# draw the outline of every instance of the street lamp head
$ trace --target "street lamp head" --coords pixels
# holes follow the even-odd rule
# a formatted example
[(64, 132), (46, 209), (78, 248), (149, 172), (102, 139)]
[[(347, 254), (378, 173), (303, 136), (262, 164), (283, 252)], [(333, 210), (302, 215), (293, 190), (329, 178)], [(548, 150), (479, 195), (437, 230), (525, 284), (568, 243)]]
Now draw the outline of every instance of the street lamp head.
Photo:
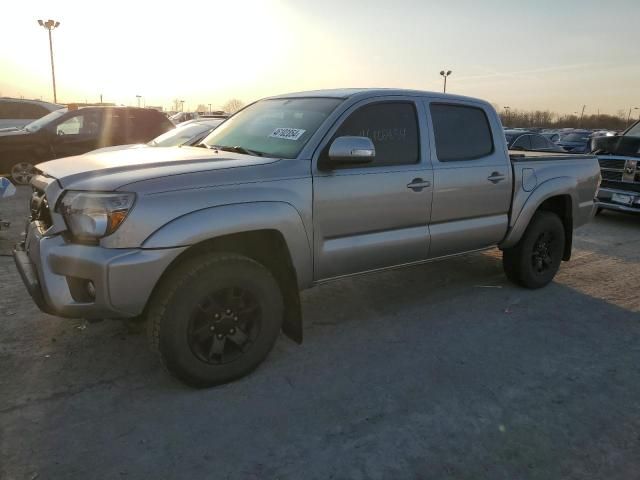
[(452, 73), (451, 69), (450, 71), (449, 69), (446, 73), (447, 76), (451, 75)]
[(443, 69), (441, 72), (440, 70), (440, 75), (444, 76), (445, 75), (445, 71)]
[(57, 28), (60, 24), (60, 22), (56, 21), (54, 27), (55, 28)]
[(44, 24), (43, 20), (40, 19), (39, 18), (38, 23), (40, 26), (44, 26)]

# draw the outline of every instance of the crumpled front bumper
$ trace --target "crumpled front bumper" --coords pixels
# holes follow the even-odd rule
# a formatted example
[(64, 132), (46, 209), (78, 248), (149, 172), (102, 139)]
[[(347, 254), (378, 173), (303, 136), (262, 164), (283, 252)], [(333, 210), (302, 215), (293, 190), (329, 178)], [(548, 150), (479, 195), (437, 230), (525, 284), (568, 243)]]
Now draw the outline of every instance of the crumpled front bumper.
[[(82, 245), (67, 242), (61, 235), (45, 236), (43, 226), (36, 221), (28, 224), (25, 241), (16, 246), (13, 255), (18, 270), (27, 289), (37, 305), (44, 312), (64, 317), (93, 319), (100, 318), (127, 318), (141, 314), (149, 297), (162, 274), (169, 265), (186, 247), (159, 249), (109, 249), (94, 245)], [(86, 286), (88, 282), (92, 282), (94, 294), (88, 296)]]

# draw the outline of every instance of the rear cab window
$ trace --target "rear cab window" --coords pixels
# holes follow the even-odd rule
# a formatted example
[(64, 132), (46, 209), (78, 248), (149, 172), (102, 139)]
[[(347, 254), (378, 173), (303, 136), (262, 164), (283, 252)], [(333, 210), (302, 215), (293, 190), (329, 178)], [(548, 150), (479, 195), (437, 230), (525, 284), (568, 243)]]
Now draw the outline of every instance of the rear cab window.
[(485, 112), (482, 108), (457, 104), (437, 103), (431, 103), (429, 108), (432, 120), (437, 158), (440, 162), (465, 161), (479, 159), (491, 155), (494, 151), (494, 143), (491, 128)]

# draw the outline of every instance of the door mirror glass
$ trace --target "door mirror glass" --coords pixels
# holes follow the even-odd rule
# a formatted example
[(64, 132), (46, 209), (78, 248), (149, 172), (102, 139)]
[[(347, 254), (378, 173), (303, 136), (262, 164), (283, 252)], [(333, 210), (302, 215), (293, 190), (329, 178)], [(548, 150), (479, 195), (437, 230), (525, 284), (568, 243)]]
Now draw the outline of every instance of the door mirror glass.
[(375, 157), (375, 148), (370, 138), (357, 136), (343, 136), (335, 139), (330, 147), (328, 155), (329, 161), (332, 165), (359, 164), (364, 164), (372, 162)]

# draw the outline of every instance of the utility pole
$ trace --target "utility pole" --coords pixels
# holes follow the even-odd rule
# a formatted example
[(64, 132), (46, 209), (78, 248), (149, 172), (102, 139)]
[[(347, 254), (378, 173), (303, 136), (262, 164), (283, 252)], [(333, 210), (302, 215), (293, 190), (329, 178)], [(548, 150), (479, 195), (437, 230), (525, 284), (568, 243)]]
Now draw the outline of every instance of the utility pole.
[(510, 106), (505, 106), (502, 108), (504, 108), (506, 113), (507, 119), (507, 123), (510, 123)]
[(453, 71), (449, 70), (448, 71), (442, 70), (440, 73), (441, 77), (442, 75), (444, 79), (444, 84), (443, 93), (446, 93), (447, 79), (447, 77), (451, 75)]
[(48, 30), (49, 41), (52, 78), (53, 87), (54, 103), (57, 103), (57, 97), (55, 77), (54, 63), (52, 43), (52, 30), (56, 28), (60, 25), (60, 22), (50, 19), (46, 21), (38, 20), (38, 24), (47, 30)]
[(587, 105), (583, 105), (582, 110), (580, 117), (579, 124), (580, 128), (582, 126), (582, 122), (584, 113), (586, 106)]
[(209, 109), (209, 114), (213, 113), (212, 112), (211, 105), (213, 104), (209, 103), (208, 105)]
[(137, 107), (140, 108), (140, 99), (143, 97), (140, 95), (136, 95), (137, 101)]

